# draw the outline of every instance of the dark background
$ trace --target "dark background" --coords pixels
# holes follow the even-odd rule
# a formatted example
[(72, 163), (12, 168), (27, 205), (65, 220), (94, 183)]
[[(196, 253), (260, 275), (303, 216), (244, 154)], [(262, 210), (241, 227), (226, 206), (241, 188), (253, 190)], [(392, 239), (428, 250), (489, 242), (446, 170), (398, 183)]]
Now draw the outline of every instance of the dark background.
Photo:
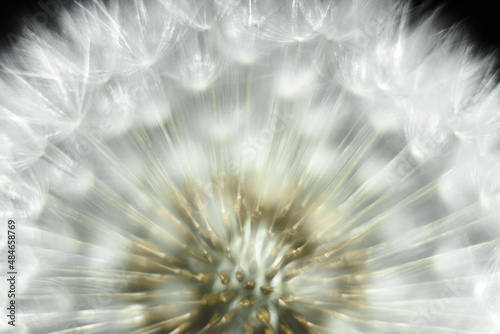
[[(469, 36), (479, 50), (490, 53), (495, 51), (500, 48), (500, 20), (498, 8), (500, 8), (500, 3), (496, 4), (499, 0), (471, 0), (467, 1), (459, 0), (412, 0), (416, 18), (420, 17), (421, 13), (433, 11), (441, 7), (440, 22), (444, 28), (448, 27), (453, 24), (459, 23), (466, 25)], [(58, 0), (0, 0), (0, 46), (5, 47), (9, 42), (8, 33), (18, 34), (23, 24), (22, 18), (32, 18), (34, 14), (41, 10), (41, 5)], [(63, 2), (68, 2), (71, 0), (59, 0)], [(83, 0), (84, 2), (93, 0)]]
[(469, 34), (469, 38), (479, 44), (477, 46), (490, 52), (494, 51), (500, 47), (500, 1), (496, 0), (450, 0), (446, 1), (440, 0), (412, 0), (413, 5), (416, 12), (429, 12), (439, 9), (439, 15), (441, 23), (445, 29), (453, 24), (459, 24), (465, 27)]

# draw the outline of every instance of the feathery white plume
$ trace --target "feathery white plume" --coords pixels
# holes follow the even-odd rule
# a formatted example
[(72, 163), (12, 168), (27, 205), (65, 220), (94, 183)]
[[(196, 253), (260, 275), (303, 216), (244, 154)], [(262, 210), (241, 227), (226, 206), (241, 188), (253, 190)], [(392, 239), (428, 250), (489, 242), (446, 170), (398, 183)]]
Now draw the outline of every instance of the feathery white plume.
[[(93, 0), (60, 11), (56, 31), (34, 25), (1, 61), (0, 148), (0, 202), (2, 219), (17, 221), (17, 315), (15, 328), (3, 318), (0, 329), (13, 333), (498, 333), (500, 329), (500, 157), (500, 96), (486, 58), (474, 56), (457, 31), (437, 32), (431, 18), (410, 27), (405, 2), (346, 0), (234, 0), (184, 1), (168, 0), (108, 1)], [(7, 251), (2, 243), (2, 276)]]

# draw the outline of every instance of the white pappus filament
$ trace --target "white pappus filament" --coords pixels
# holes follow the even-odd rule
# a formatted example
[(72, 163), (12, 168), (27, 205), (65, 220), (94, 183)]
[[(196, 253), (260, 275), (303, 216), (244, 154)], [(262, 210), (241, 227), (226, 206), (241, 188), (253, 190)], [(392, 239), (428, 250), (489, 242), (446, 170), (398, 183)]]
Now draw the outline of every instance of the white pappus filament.
[(243, 333), (458, 333), (498, 333), (500, 329), (500, 132), (499, 91), (487, 57), (474, 55), (457, 27), (438, 32), (432, 17), (410, 24), (410, 12), (404, 1), (374, 0), (229, 0), (185, 1), (165, 0), (111, 1), (92, 0), (58, 8), (57, 28), (51, 29), (35, 24), (24, 29), (24, 36), (0, 59), (0, 217), (17, 221), (18, 286), (16, 327), (1, 320), (1, 333)]

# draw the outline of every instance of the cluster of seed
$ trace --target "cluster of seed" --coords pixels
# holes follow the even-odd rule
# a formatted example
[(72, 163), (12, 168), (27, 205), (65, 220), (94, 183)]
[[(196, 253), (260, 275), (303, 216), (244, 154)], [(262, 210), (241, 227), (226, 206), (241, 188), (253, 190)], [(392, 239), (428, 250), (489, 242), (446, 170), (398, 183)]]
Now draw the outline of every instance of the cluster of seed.
[[(157, 255), (151, 257), (148, 265), (130, 259), (130, 270), (155, 273), (154, 279), (136, 279), (128, 283), (127, 292), (142, 293), (145, 297), (141, 302), (147, 306), (144, 326), (137, 333), (310, 333), (326, 332), (325, 321), (343, 309), (359, 307), (364, 297), (360, 293), (367, 278), (364, 272), (364, 254), (349, 247), (348, 241), (331, 243), (336, 236), (311, 232), (310, 227), (319, 226), (329, 215), (317, 205), (320, 201), (311, 196), (304, 185), (293, 187), (285, 186), (273, 195), (251, 182), (235, 178), (222, 187), (214, 182), (216, 196), (212, 198), (203, 197), (200, 188), (191, 183), (186, 185), (183, 191), (169, 198), (177, 214), (163, 217), (168, 224), (176, 223), (183, 236), (182, 245), (170, 254), (163, 250), (161, 245), (148, 240), (138, 252), (158, 251)], [(155, 294), (170, 293), (179, 288), (177, 303), (161, 304), (162, 300), (155, 299)], [(214, 206), (224, 209), (214, 211), (208, 209)]]

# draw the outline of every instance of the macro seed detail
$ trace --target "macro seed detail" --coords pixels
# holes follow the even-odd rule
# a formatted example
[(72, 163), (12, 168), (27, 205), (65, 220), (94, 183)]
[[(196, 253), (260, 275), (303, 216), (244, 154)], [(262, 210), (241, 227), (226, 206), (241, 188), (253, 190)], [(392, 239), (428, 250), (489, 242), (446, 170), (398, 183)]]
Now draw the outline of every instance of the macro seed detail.
[[(272, 191), (256, 180), (263, 179), (257, 175), (250, 175), (245, 179), (233, 177), (225, 184), (213, 183), (215, 196), (206, 196), (194, 182), (186, 182), (181, 191), (167, 199), (177, 213), (176, 217), (164, 217), (166, 224), (171, 224), (174, 218), (182, 235), (182, 243), (173, 253), (151, 257), (150, 271), (156, 275), (167, 275), (170, 288), (173, 280), (183, 286), (184, 300), (179, 300), (177, 310), (169, 310), (177, 316), (170, 315), (170, 322), (154, 311), (147, 318), (147, 328), (161, 332), (206, 333), (218, 333), (230, 328), (239, 328), (242, 333), (315, 333), (321, 326), (321, 317), (334, 314), (338, 308), (356, 308), (364, 301), (361, 292), (368, 277), (365, 272), (363, 255), (344, 257), (354, 251), (346, 244), (334, 242), (336, 236), (312, 231), (309, 226), (319, 227), (328, 214), (318, 206), (312, 189), (304, 184), (292, 187), (283, 182), (279, 189)], [(148, 281), (133, 287), (134, 291), (160, 290), (166, 288), (165, 281), (160, 279), (155, 285)], [(149, 239), (147, 243), (151, 249), (161, 249), (161, 245)], [(218, 215), (209, 215), (207, 207), (219, 207)], [(355, 280), (349, 279), (353, 274), (360, 275), (361, 279)], [(131, 258), (130, 267), (136, 266)], [(308, 291), (302, 296), (301, 291)]]

